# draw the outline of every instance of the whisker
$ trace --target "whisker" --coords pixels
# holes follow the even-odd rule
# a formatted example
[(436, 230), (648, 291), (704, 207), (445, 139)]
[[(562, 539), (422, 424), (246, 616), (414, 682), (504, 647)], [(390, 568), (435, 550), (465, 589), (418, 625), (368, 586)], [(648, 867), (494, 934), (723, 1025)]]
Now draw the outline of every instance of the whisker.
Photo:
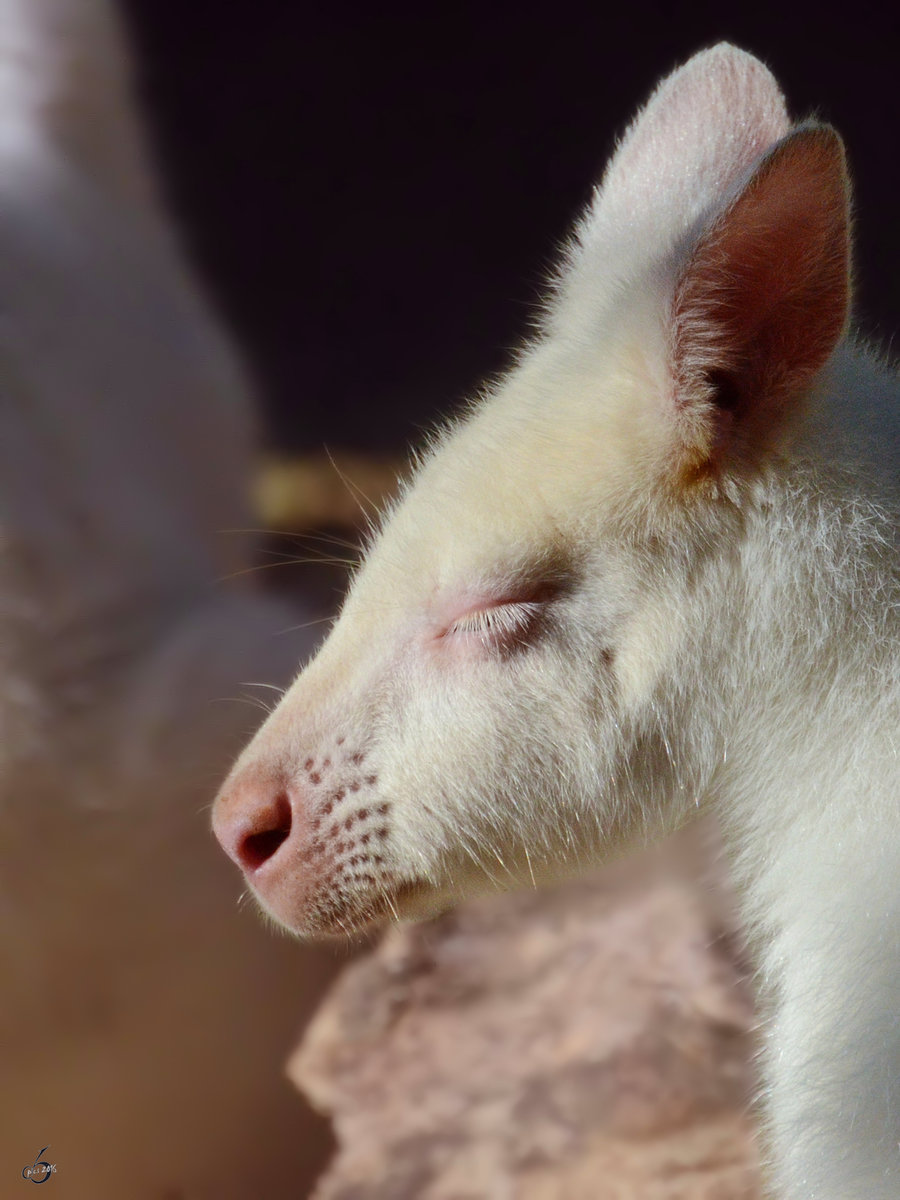
[(320, 532), (302, 532), (294, 530), (259, 528), (235, 528), (219, 530), (220, 534), (251, 535), (287, 538), (297, 543), (302, 543), (308, 541), (319, 541), (325, 544), (337, 545), (354, 552), (359, 552), (358, 542), (341, 537), (335, 534)]
[(385, 902), (390, 910), (394, 922), (399, 924), (400, 920), (399, 914), (389, 893), (385, 890), (382, 894), (382, 898)]
[(523, 847), (533, 887), (537, 890), (537, 886), (530, 854), (527, 844)]
[(217, 703), (243, 703), (262, 711), (268, 716), (274, 710), (265, 705), (259, 698), (254, 696), (241, 695), (239, 696), (228, 696), (215, 698), (212, 702)]
[[(342, 472), (329, 449), (325, 446), (325, 452), (333, 468), (359, 507), (364, 516), (368, 518), (370, 514), (377, 514), (378, 506), (355, 484)], [(368, 512), (363, 505), (362, 500), (368, 507)]]
[(328, 615), (287, 627), (278, 631), (275, 636), (281, 636), (288, 633), (305, 629), (320, 624), (333, 621), (333, 616)]
[(287, 565), (334, 565), (353, 568), (356, 564), (347, 560), (341, 559), (313, 558), (293, 558), (271, 563), (257, 564), (253, 566), (241, 569), (220, 577), (217, 582), (223, 583), (236, 578), (257, 572)]
[(359, 557), (347, 558), (336, 555), (326, 555), (317, 551), (314, 546), (315, 556), (307, 559), (299, 559), (296, 555), (267, 548), (260, 548), (258, 552), (270, 558), (276, 558), (280, 562), (290, 563), (295, 562), (323, 563), (329, 565), (342, 565), (353, 568), (359, 565)]

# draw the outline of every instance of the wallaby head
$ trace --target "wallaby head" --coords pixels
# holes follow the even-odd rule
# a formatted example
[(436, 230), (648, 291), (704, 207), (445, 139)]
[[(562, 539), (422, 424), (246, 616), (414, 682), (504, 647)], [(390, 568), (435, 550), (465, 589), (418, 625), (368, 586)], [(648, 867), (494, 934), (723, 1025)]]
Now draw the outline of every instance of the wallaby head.
[(676, 825), (715, 794), (750, 707), (746, 690), (771, 688), (791, 637), (782, 631), (777, 654), (753, 656), (761, 605), (791, 606), (804, 587), (799, 577), (779, 598), (778, 544), (803, 522), (784, 518), (785, 496), (802, 490), (792, 449), (823, 386), (848, 316), (848, 187), (840, 138), (815, 122), (791, 126), (776, 82), (755, 58), (724, 44), (697, 56), (663, 83), (625, 135), (566, 254), (538, 333), (508, 375), (433, 443), (374, 540), (330, 636), (239, 760), (215, 805), (214, 829), (266, 911), (305, 936), (353, 929), (387, 916), (422, 914), (475, 890), (557, 876)]

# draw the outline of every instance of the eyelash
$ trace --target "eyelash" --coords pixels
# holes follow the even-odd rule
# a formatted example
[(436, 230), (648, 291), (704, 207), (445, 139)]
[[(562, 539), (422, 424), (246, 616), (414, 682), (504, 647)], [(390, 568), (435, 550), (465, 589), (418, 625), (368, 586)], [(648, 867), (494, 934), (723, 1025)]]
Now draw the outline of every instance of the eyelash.
[(446, 632), (450, 635), (479, 636), (492, 642), (510, 641), (527, 631), (540, 612), (541, 604), (537, 601), (525, 601), (500, 604), (467, 613), (452, 624)]

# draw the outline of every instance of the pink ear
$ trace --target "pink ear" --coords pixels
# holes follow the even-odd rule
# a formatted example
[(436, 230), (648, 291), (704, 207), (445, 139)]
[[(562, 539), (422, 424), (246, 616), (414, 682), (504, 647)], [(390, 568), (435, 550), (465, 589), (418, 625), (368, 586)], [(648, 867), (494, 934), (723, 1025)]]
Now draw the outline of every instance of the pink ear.
[(708, 205), (725, 194), (739, 176), (788, 133), (791, 125), (777, 81), (759, 59), (724, 42), (697, 54), (663, 81), (630, 127), (607, 168), (596, 202), (597, 217), (617, 223), (617, 231), (624, 239), (636, 218), (651, 221), (656, 228), (670, 229), (672, 222), (691, 222)]
[(796, 129), (764, 156), (742, 189), (698, 239), (676, 287), (672, 313), (672, 351), (675, 394), (685, 434), (700, 461), (755, 458), (782, 434), (799, 399), (832, 353), (846, 326), (849, 302), (849, 193), (842, 143), (834, 129), (809, 124)]
[(791, 126), (777, 82), (760, 61), (733, 46), (721, 44), (698, 54), (662, 82), (629, 128), (612, 159), (568, 249), (547, 314), (548, 327), (568, 337), (579, 324), (591, 328), (599, 316), (618, 306), (622, 289), (633, 286), (680, 245), (704, 213), (719, 207), (736, 183), (766, 151), (787, 134)]

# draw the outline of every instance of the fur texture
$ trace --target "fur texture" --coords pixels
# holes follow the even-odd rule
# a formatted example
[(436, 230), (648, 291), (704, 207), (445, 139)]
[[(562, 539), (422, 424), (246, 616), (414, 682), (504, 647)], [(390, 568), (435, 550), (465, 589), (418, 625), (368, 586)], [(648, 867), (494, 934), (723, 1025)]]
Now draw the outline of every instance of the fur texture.
[(849, 299), (849, 190), (839, 136), (814, 122), (791, 127), (777, 84), (757, 60), (722, 45), (699, 55), (663, 83), (626, 135), (565, 257), (539, 336), (506, 379), (436, 440), (371, 548), (330, 638), (240, 759), (216, 806), (215, 829), (270, 913), (302, 935), (338, 931), (396, 912), (415, 916), (474, 891), (559, 876), (673, 829), (697, 812), (715, 811), (725, 833), (758, 966), (768, 1048), (764, 1074), (773, 1194), (792, 1200), (887, 1200), (900, 1194), (900, 813), (897, 802), (900, 677), (897, 530), (897, 383), (846, 336)]

